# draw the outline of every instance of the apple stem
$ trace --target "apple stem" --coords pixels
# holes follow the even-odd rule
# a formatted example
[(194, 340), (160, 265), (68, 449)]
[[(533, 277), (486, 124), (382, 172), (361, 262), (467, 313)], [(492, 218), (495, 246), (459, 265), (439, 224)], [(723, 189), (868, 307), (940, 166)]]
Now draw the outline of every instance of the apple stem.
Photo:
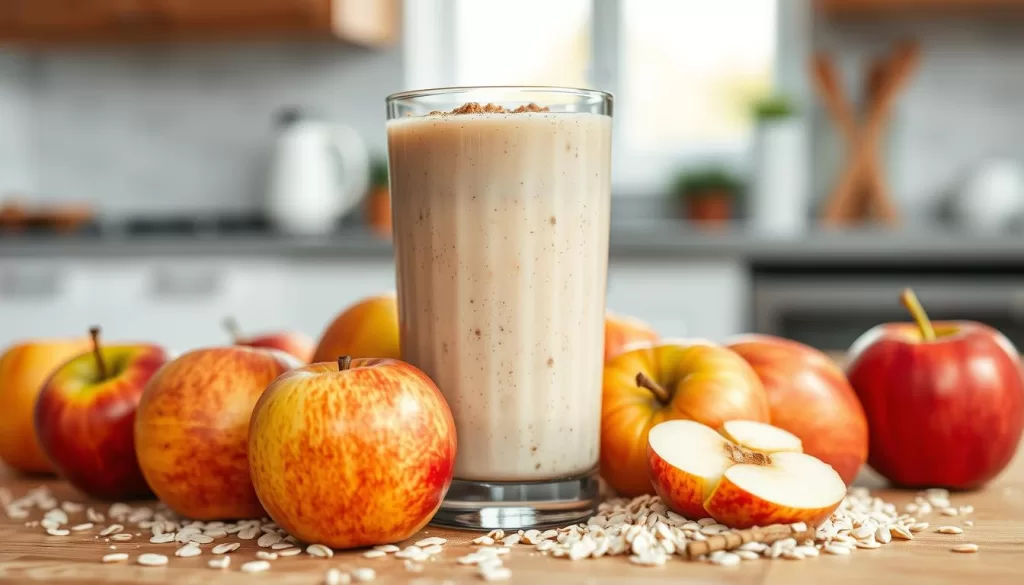
[(338, 367), (339, 371), (344, 371), (350, 369), (352, 360), (351, 356), (342, 356), (338, 358)]
[(660, 402), (667, 404), (670, 399), (669, 393), (664, 388), (641, 372), (638, 372), (636, 376), (636, 383), (637, 387), (645, 388), (651, 391)]
[(901, 298), (901, 302), (908, 310), (920, 329), (924, 341), (932, 341), (936, 339), (934, 328), (926, 312), (911, 288), (907, 288), (902, 291)]
[(223, 324), (224, 327), (232, 338), (236, 344), (242, 337), (240, 328), (237, 320), (233, 317), (229, 316), (224, 319)]
[(89, 332), (92, 340), (93, 352), (95, 356), (100, 379), (104, 381), (107, 377), (107, 368), (101, 352), (99, 337), (100, 333), (100, 329), (97, 325), (90, 328)]

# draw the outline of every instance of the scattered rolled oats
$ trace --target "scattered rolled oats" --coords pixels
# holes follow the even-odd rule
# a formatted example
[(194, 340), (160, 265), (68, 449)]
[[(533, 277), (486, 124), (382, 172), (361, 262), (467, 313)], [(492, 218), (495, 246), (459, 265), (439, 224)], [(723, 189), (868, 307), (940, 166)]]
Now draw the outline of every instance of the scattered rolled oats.
[(168, 561), (167, 557), (163, 555), (150, 553), (146, 553), (139, 556), (136, 561), (139, 565), (148, 566), (162, 566), (167, 565)]
[(242, 543), (234, 542), (231, 543), (222, 543), (214, 546), (211, 550), (212, 553), (218, 555), (222, 555), (230, 553), (235, 551), (239, 549)]
[(351, 582), (351, 576), (343, 572), (336, 568), (331, 568), (326, 571), (324, 577), (324, 585), (346, 585)]
[(398, 546), (391, 544), (387, 544), (385, 545), (378, 545), (372, 548), (375, 550), (381, 551), (387, 553), (392, 553), (397, 552), (401, 550)]
[(240, 571), (247, 573), (253, 573), (262, 572), (270, 569), (270, 562), (263, 560), (257, 560), (255, 561), (251, 561), (244, 563), (240, 566)]
[(311, 544), (306, 549), (307, 553), (312, 556), (324, 558), (331, 558), (334, 554), (333, 550), (322, 544)]
[(230, 557), (226, 556), (222, 556), (217, 558), (209, 560), (207, 564), (209, 568), (216, 569), (225, 569), (229, 567), (231, 562)]
[(375, 558), (379, 558), (386, 557), (387, 553), (383, 551), (379, 550), (370, 550), (363, 553), (363, 557), (372, 559)]
[(434, 545), (442, 545), (447, 543), (447, 539), (439, 537), (428, 537), (416, 542), (415, 545), (420, 547), (424, 547)]
[(351, 575), (354, 580), (362, 582), (366, 582), (374, 580), (376, 577), (375, 571), (371, 568), (357, 568), (351, 572)]
[(963, 529), (955, 526), (941, 526), (936, 529), (936, 533), (955, 535), (959, 535), (964, 533)]
[(967, 543), (954, 546), (951, 550), (958, 553), (974, 553), (979, 550), (979, 546), (975, 544), (971, 543)]
[(111, 553), (103, 556), (101, 560), (104, 563), (111, 563), (125, 561), (130, 557), (127, 553)]

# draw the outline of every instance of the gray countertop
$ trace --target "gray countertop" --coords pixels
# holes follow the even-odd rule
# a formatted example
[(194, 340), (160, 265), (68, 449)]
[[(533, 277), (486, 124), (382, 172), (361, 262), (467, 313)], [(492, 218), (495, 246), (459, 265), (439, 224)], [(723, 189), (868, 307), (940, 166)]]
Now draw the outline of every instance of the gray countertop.
[[(1024, 266), (1024, 235), (983, 236), (934, 230), (915, 232), (814, 232), (790, 239), (761, 236), (746, 230), (731, 229), (715, 232), (700, 231), (677, 221), (638, 220), (631, 222), (615, 222), (611, 231), (611, 258), (712, 259), (730, 259), (767, 264), (903, 264), (994, 263)], [(353, 228), (324, 238), (299, 238), (280, 235), (250, 236), (132, 237), (125, 236), (0, 237), (0, 259), (74, 257), (105, 258), (151, 256), (271, 256), (310, 259), (375, 259), (392, 257), (392, 244), (360, 228)]]

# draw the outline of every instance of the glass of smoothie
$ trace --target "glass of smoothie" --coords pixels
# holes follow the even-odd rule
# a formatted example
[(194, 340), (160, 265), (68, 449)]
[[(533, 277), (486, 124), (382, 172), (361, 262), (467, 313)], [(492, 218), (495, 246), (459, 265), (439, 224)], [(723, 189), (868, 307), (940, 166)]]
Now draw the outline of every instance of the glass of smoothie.
[(612, 127), (612, 95), (600, 91), (544, 87), (469, 87), (404, 92), (387, 97), (387, 135), (402, 356), (433, 378), (451, 407), (459, 436), (454, 480), (434, 523), (458, 527), (515, 529), (574, 523), (589, 517), (597, 504), (603, 337), (608, 256)]

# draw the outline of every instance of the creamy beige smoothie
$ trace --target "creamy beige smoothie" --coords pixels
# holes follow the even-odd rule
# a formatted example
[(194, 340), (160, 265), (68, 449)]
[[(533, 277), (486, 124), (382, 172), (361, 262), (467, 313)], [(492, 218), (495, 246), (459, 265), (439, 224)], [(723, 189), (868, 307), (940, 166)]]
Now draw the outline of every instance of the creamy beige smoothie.
[(390, 120), (387, 127), (403, 358), (422, 369), (435, 381), (451, 406), (459, 434), (455, 478), (470, 480), (509, 481), (543, 480), (587, 472), (598, 463), (604, 318), (609, 234), (611, 117), (593, 113), (535, 111), (532, 107), (514, 113), (470, 105), (454, 111)]

